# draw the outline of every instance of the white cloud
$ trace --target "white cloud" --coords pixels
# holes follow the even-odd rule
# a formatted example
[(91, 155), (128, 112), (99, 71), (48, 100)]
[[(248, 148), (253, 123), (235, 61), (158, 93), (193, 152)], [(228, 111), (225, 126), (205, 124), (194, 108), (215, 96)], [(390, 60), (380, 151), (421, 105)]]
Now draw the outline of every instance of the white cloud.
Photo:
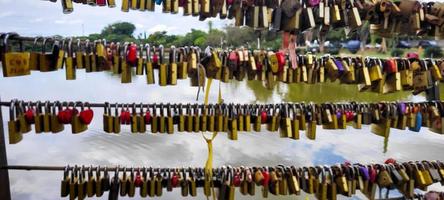
[(43, 22), (44, 20), (44, 18), (40, 18), (42, 17), (38, 18), (35, 18), (30, 20), (29, 22), (34, 23)]
[(68, 24), (72, 25), (73, 24), (79, 24), (83, 23), (83, 20), (55, 20), (54, 23), (59, 24)]
[(145, 25), (138, 23), (135, 24), (136, 28), (137, 28), (141, 29), (145, 27), (143, 26)]
[(11, 11), (8, 11), (4, 12), (0, 12), (0, 18), (4, 18), (9, 17), (15, 14), (16, 13)]
[(169, 32), (177, 29), (177, 27), (173, 26), (167, 26), (163, 24), (159, 24), (157, 25), (156, 25), (153, 27), (149, 29), (148, 30), (149, 33), (152, 33), (160, 31), (165, 31)]

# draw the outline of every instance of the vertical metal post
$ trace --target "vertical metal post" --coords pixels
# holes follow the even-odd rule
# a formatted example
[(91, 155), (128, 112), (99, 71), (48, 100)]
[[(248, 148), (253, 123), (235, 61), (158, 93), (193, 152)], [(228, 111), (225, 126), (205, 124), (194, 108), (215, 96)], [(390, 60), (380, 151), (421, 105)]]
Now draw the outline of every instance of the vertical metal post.
[[(0, 169), (0, 199), (5, 200), (11, 200), (10, 184), (9, 179), (9, 174), (7, 169)], [(6, 145), (5, 134), (3, 123), (2, 110), (2, 106), (0, 106), (0, 166), (8, 166), (7, 159)], [(1, 99), (0, 97), (0, 101), (1, 103)]]

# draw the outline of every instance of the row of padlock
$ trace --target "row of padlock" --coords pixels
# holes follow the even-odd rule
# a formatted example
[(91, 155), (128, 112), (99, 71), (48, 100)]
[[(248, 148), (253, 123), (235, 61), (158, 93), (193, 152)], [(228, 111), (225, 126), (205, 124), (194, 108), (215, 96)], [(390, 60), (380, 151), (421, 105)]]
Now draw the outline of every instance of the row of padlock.
[(25, 103), (24, 101), (12, 100), (9, 105), (10, 111), (10, 118), (8, 122), (9, 142), (11, 144), (19, 143), (23, 138), (23, 134), (29, 133), (32, 129), (31, 125), (34, 125), (34, 130), (36, 134), (45, 133), (58, 133), (64, 130), (65, 125), (71, 125), (71, 131), (74, 135), (86, 131), (94, 116), (94, 112), (88, 105), (88, 103), (76, 102), (78, 103), (70, 102), (54, 102), (50, 107), (49, 101), (43, 102), (36, 102), (34, 105), (29, 102)]
[[(111, 8), (116, 7), (116, 5), (115, 0), (61, 0), (61, 2), (63, 9), (63, 13), (66, 14), (72, 13), (74, 9), (73, 7), (73, 3), (79, 3), (86, 4), (92, 6), (107, 6)], [(56, 0), (46, 0), (54, 3), (58, 1)], [(146, 0), (141, 0), (144, 1)]]
[[(257, 29), (270, 29), (276, 31), (301, 32), (316, 28), (324, 37), (331, 28), (345, 28), (347, 35), (358, 32), (365, 20), (370, 22), (372, 31), (386, 37), (390, 37), (400, 34), (435, 36), (439, 38), (444, 37), (444, 4), (437, 2), (422, 2), (414, 0), (393, 1), (389, 0), (366, 1), (362, 0), (342, 1), (320, 0), (305, 0), (301, 1), (289, 0), (249, 0), (245, 1), (239, 0), (217, 0), (213, 1), (205, 0), (123, 0), (121, 10), (127, 13), (129, 10), (154, 11), (157, 4), (162, 6), (162, 12), (175, 14), (179, 12), (179, 7), (183, 8), (183, 15), (198, 16), (200, 20), (218, 16), (222, 19), (235, 19), (235, 26), (248, 26)], [(64, 13), (70, 13), (73, 9), (72, 0), (61, 0)], [(83, 1), (73, 1), (93, 5), (106, 5), (105, 0), (85, 0)], [(108, 5), (113, 8), (116, 2), (109, 0)]]
[[(317, 57), (311, 54), (297, 55), (293, 52), (286, 53), (262, 50), (250, 50), (242, 48), (231, 50), (218, 50), (208, 47), (203, 53), (198, 47), (171, 47), (166, 54), (162, 45), (157, 48), (147, 44), (138, 46), (132, 43), (108, 43), (100, 40), (92, 42), (77, 40), (77, 45), (73, 45), (72, 39), (66, 40), (57, 40), (50, 38), (34, 38), (34, 48), (41, 43), (41, 51), (22, 52), (10, 51), (8, 41), (20, 37), (14, 33), (3, 34), (0, 38), (4, 38), (3, 72), (5, 77), (27, 75), (33, 70), (44, 72), (52, 71), (65, 68), (67, 81), (75, 79), (77, 69), (83, 69), (87, 72), (94, 72), (108, 70), (121, 75), (121, 83), (127, 83), (131, 82), (133, 71), (135, 67), (135, 74), (146, 76), (147, 84), (155, 84), (157, 80), (159, 86), (176, 85), (178, 79), (190, 78), (191, 86), (204, 86), (206, 77), (228, 82), (233, 79), (240, 81), (245, 79), (265, 81), (267, 87), (271, 89), (279, 82), (288, 83), (307, 83), (312, 84), (338, 80), (342, 83), (359, 85), (361, 90), (371, 89), (376, 92), (385, 93), (406, 90), (422, 91), (430, 86), (436, 81), (442, 81), (442, 73), (444, 73), (444, 61), (440, 59), (419, 59), (413, 56), (405, 59), (401, 58), (389, 58), (335, 57), (327, 55), (321, 57)], [(47, 43), (52, 43), (52, 52), (46, 52)], [(154, 69), (158, 69), (158, 78), (155, 77)]]
[[(274, 167), (235, 167), (227, 166), (212, 170), (213, 177), (209, 177), (205, 170), (201, 168), (153, 168), (149, 167), (133, 168), (124, 168), (118, 167), (113, 171), (108, 171), (106, 167), (66, 167), (61, 184), (61, 196), (73, 199), (84, 199), (88, 197), (102, 197), (106, 191), (109, 195), (109, 199), (116, 199), (120, 196), (125, 197), (161, 197), (164, 191), (180, 190), (182, 197), (197, 197), (197, 188), (203, 188), (203, 194), (207, 196), (216, 195), (219, 200), (234, 200), (236, 189), (243, 195), (260, 195), (264, 198), (274, 195), (299, 195), (303, 192), (307, 194), (313, 194), (319, 200), (336, 199), (342, 197), (352, 197), (359, 191), (369, 199), (375, 199), (376, 189), (387, 189), (387, 195), (390, 190), (397, 190), (407, 199), (413, 198), (416, 189), (427, 191), (428, 186), (438, 182), (444, 183), (444, 164), (440, 161), (423, 161), (398, 163), (390, 158), (385, 164), (375, 164), (367, 165), (346, 163), (329, 166), (298, 167), (281, 165)], [(216, 194), (212, 194), (211, 189), (217, 190)], [(257, 194), (256, 189), (261, 188)]]
[[(132, 133), (165, 133), (172, 134), (176, 132), (227, 132), (229, 139), (237, 140), (239, 132), (258, 132), (262, 131), (262, 125), (266, 125), (266, 130), (270, 132), (279, 132), (282, 138), (300, 139), (300, 130), (305, 131), (307, 138), (314, 140), (316, 136), (316, 129), (318, 125), (325, 129), (346, 129), (348, 125), (360, 130), (363, 125), (371, 125), (371, 132), (383, 137), (389, 137), (390, 129), (393, 128), (418, 132), (424, 127), (428, 127), (432, 132), (444, 134), (444, 129), (442, 125), (444, 118), (444, 110), (442, 102), (406, 103), (400, 103), (348, 104), (287, 104), (261, 105), (219, 104), (213, 105), (183, 104), (116, 104), (112, 106), (108, 103), (104, 103), (103, 124), (103, 130), (107, 133), (121, 133), (121, 125), (130, 125)], [(13, 100), (10, 105), (9, 138), (11, 145), (22, 141), (22, 134), (31, 131), (31, 124), (34, 124), (36, 133), (47, 132), (57, 133), (64, 130), (64, 125), (71, 124), (72, 133), (79, 133), (86, 130), (88, 124), (92, 121), (94, 113), (88, 103), (60, 102), (33, 103)]]

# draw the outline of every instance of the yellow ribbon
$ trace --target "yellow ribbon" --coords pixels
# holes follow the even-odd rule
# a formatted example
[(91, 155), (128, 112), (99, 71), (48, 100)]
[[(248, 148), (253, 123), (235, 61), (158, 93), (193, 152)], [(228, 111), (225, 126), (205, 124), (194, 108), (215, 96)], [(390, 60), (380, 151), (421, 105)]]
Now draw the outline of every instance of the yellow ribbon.
[[(212, 142), (215, 138), (217, 136), (217, 132), (213, 132), (213, 134), (211, 138), (210, 139), (208, 138), (202, 133), (203, 138), (206, 140), (208, 148), (208, 156), (205, 167), (205, 172), (206, 176), (205, 180), (210, 180), (210, 185), (212, 190), (211, 192), (214, 200), (216, 199), (214, 187), (213, 182), (213, 172), (212, 174), (213, 165), (212, 167), (213, 161), (213, 146)], [(209, 78), (207, 81), (206, 89), (205, 92), (204, 105), (208, 105), (209, 97), (209, 93), (213, 79)], [(219, 86), (218, 103), (222, 103), (222, 97), (220, 84), (219, 82)]]

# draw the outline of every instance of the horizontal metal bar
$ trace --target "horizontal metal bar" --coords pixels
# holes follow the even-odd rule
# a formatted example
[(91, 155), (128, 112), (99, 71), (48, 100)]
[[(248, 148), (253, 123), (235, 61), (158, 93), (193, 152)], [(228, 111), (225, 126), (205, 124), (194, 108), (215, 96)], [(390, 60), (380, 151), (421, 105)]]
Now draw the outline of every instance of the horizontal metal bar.
[[(233, 106), (275, 106), (277, 107), (283, 105), (283, 106), (288, 105), (292, 105), (292, 104), (309, 106), (312, 105), (333, 105), (338, 106), (354, 104), (355, 105), (369, 105), (386, 104), (401, 103), (399, 102), (374, 102), (364, 103), (366, 102), (360, 103), (355, 102), (343, 103), (305, 103), (301, 102), (295, 103), (288, 102), (288, 103), (264, 104), (235, 104), (225, 103), (219, 105)], [(180, 105), (184, 106), (190, 105), (193, 107), (197, 106), (200, 108), (206, 105), (199, 103), (187, 103), (183, 104), (179, 103), (153, 103), (149, 104), (133, 102), (134, 103), (109, 103), (109, 107), (122, 106), (129, 106), (130, 109), (134, 104), (136, 108), (140, 108), (141, 104), (144, 107), (162, 106), (167, 109), (168, 105), (175, 107)], [(87, 107), (93, 107), (104, 108), (106, 105), (106, 103), (91, 103), (84, 101), (57, 101), (60, 103), (70, 103), (71, 105), (74, 103), (83, 103)], [(444, 103), (441, 101), (434, 101), (412, 102), (406, 102), (402, 101), (402, 103), (419, 105), (423, 104), (440, 103)], [(36, 106), (38, 101), (24, 101), (25, 105)], [(10, 107), (11, 101), (1, 101), (0, 106)], [(48, 106), (54, 106), (56, 101), (49, 101)], [(46, 101), (40, 101), (41, 105), (44, 106)], [(214, 105), (218, 105), (220, 104), (211, 104)], [(21, 100), (17, 100), (20, 102)]]

